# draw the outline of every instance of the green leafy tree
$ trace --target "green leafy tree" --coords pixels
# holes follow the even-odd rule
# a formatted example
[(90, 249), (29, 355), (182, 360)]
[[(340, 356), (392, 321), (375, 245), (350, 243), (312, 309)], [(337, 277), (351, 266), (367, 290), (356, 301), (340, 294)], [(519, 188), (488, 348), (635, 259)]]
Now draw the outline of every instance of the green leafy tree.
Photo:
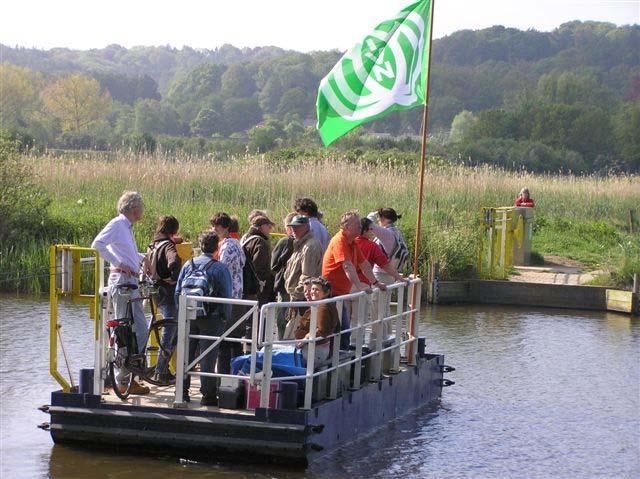
[(221, 78), (221, 93), (224, 98), (247, 98), (252, 96), (256, 90), (256, 85), (247, 66), (243, 64), (236, 64), (230, 66), (223, 74)]
[(262, 153), (273, 149), (276, 145), (279, 138), (277, 129), (272, 126), (266, 125), (256, 126), (248, 130), (249, 144), (250, 149)]
[(135, 132), (139, 133), (162, 134), (172, 134), (174, 135), (182, 133), (182, 128), (181, 121), (177, 113), (172, 106), (164, 102), (146, 99), (147, 100), (139, 100), (135, 105)]
[(191, 130), (193, 134), (200, 136), (209, 137), (216, 133), (224, 132), (226, 129), (224, 125), (223, 116), (215, 110), (211, 108), (205, 107), (200, 110), (196, 118), (191, 123)]
[(42, 94), (43, 104), (48, 113), (59, 122), (62, 131), (85, 131), (91, 127), (97, 122), (107, 119), (109, 115), (112, 101), (108, 92), (101, 92), (100, 85), (95, 79), (82, 75), (72, 75), (58, 80), (46, 88)]
[(451, 124), (451, 127), (449, 135), (449, 141), (454, 142), (462, 141), (469, 133), (477, 120), (471, 111), (463, 110), (455, 116)]
[(8, 63), (2, 63), (0, 66), (0, 125), (5, 128), (12, 127), (27, 127), (33, 118), (33, 116), (39, 108), (39, 102), (37, 80), (32, 72), (26, 68), (15, 66)]
[(299, 86), (288, 90), (283, 94), (280, 100), (277, 111), (278, 115), (283, 118), (284, 116), (295, 114), (304, 120), (308, 116), (311, 103), (309, 96), (305, 90)]
[(223, 115), (225, 122), (225, 133), (229, 134), (235, 132), (240, 132), (245, 131), (255, 125), (262, 121), (262, 112), (256, 99), (240, 98), (230, 98), (224, 102), (223, 111)]
[(36, 172), (25, 162), (25, 158), (18, 153), (16, 144), (4, 138), (0, 138), (0, 199), (0, 244), (8, 244), (14, 241), (23, 241), (27, 238), (33, 238), (41, 235), (43, 231), (43, 225), (48, 216), (48, 207), (50, 200), (35, 179)]
[(628, 168), (632, 171), (640, 172), (640, 100), (635, 102), (627, 104), (622, 108), (615, 119), (615, 136), (623, 161)]

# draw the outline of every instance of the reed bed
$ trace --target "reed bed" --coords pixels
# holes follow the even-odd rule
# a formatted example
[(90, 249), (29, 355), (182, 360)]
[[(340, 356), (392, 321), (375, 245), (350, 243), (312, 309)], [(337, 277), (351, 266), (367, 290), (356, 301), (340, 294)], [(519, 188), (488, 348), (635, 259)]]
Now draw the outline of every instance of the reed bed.
[[(150, 241), (157, 216), (171, 213), (180, 219), (182, 235), (191, 239), (208, 226), (208, 219), (218, 210), (239, 216), (241, 228), (247, 228), (246, 217), (251, 209), (265, 209), (277, 224), (290, 211), (295, 197), (312, 196), (318, 203), (330, 232), (337, 231), (340, 214), (355, 209), (365, 214), (382, 206), (392, 206), (403, 216), (399, 223), (411, 247), (415, 231), (417, 192), (416, 165), (397, 166), (383, 157), (375, 164), (348, 163), (334, 158), (317, 158), (283, 164), (270, 161), (263, 156), (248, 156), (224, 160), (183, 156), (159, 155), (150, 156), (119, 153), (104, 159), (81, 156), (40, 155), (26, 158), (38, 175), (38, 183), (52, 198), (50, 215), (66, 225), (56, 238), (45, 238), (37, 248), (33, 241), (4, 254), (4, 263), (8, 268), (10, 256), (26, 261), (31, 267), (40, 267), (42, 254), (29, 255), (28, 250), (43, 248), (48, 240), (88, 244), (101, 227), (115, 214), (115, 202), (124, 190), (137, 190), (144, 196), (146, 207), (145, 219), (135, 229), (139, 246), (143, 247)], [(629, 211), (636, 211), (640, 202), (640, 182), (638, 176), (575, 176), (541, 175), (524, 172), (508, 172), (487, 166), (475, 167), (448, 164), (442, 161), (431, 161), (425, 179), (423, 258), (432, 255), (439, 259), (445, 278), (472, 275), (476, 252), (476, 235), (480, 206), (510, 206), (520, 189), (527, 185), (536, 201), (536, 214), (546, 226), (557, 220), (570, 224), (599, 224), (623, 234), (628, 225)], [(554, 252), (548, 245), (549, 237), (542, 234), (541, 253)], [(32, 280), (27, 289), (32, 292), (39, 290)], [(607, 260), (608, 251), (603, 251), (600, 260)]]

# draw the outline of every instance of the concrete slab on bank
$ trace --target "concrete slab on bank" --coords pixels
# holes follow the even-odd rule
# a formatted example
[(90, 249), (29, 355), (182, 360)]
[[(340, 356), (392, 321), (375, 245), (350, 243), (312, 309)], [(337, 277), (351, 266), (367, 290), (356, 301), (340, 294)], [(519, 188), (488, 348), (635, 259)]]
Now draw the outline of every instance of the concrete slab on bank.
[(602, 287), (551, 283), (534, 283), (492, 280), (442, 281), (436, 280), (427, 285), (429, 302), (436, 304), (469, 303), (493, 304), (594, 310), (607, 311), (616, 311), (631, 314), (639, 314), (639, 294), (628, 291), (614, 290)]

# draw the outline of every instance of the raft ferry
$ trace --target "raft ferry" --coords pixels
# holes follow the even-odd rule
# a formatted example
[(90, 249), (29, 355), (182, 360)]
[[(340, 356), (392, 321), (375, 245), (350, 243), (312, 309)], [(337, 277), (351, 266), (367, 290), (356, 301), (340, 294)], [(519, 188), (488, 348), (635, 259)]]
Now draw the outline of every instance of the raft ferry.
[[(105, 286), (103, 261), (95, 250), (71, 245), (58, 245), (51, 248), (50, 372), (62, 388), (51, 393), (51, 404), (41, 408), (51, 419), (40, 427), (49, 430), (54, 443), (82, 447), (115, 449), (214, 461), (253, 462), (267, 461), (304, 466), (343, 444), (357, 439), (418, 408), (436, 408), (440, 400), (443, 387), (454, 383), (442, 376), (454, 368), (444, 365), (444, 355), (426, 353), (424, 339), (414, 336), (419, 319), (422, 280), (418, 278), (389, 286), (387, 293), (376, 290), (370, 295), (360, 292), (313, 302), (283, 302), (258, 305), (257, 301), (181, 296), (178, 311), (178, 340), (175, 352), (175, 386), (151, 386), (151, 394), (121, 399), (105, 388), (108, 371), (107, 323), (111, 316), (111, 305)], [(196, 300), (212, 303), (240, 305), (246, 308), (246, 314), (220, 336), (211, 337), (213, 349), (225, 341), (241, 342), (248, 354), (235, 360), (232, 374), (204, 373), (188, 361), (189, 323), (195, 318)], [(58, 370), (59, 325), (57, 314), (58, 299), (63, 297), (88, 304), (94, 328), (93, 368), (81, 370), (77, 387)], [(339, 313), (347, 300), (355, 313), (350, 330), (355, 348), (343, 351), (334, 346), (329, 360), (319, 367), (315, 363), (317, 306), (323, 302), (335, 302)], [(307, 363), (286, 364), (282, 361), (299, 341), (278, 341), (276, 319), (280, 308), (311, 307), (311, 336), (307, 341)], [(198, 394), (185, 403), (182, 385), (186, 375), (191, 376), (191, 392), (198, 390), (200, 377), (207, 375), (219, 378), (219, 406), (200, 406)], [(229, 333), (245, 318), (252, 323), (252, 338), (229, 338)], [(92, 293), (82, 294), (80, 284), (82, 265), (91, 267)], [(377, 317), (371, 318), (370, 309), (377, 312)]]

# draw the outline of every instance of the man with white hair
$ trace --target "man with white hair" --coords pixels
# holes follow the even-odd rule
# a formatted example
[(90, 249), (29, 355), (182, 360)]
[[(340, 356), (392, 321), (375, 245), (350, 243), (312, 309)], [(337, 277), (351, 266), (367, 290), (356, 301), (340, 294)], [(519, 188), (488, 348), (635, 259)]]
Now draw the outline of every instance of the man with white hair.
[[(141, 296), (138, 287), (137, 276), (141, 266), (145, 261), (145, 254), (139, 253), (131, 227), (142, 218), (144, 207), (141, 195), (137, 192), (125, 191), (118, 201), (117, 206), (119, 215), (110, 221), (95, 238), (91, 245), (105, 259), (110, 262), (110, 274), (108, 284), (116, 318), (125, 318), (127, 314), (127, 306), (130, 299), (135, 331), (138, 347), (138, 354), (145, 350), (148, 331), (148, 324), (141, 301), (134, 301)], [(149, 388), (135, 382), (130, 389), (130, 394), (149, 394)], [(123, 382), (127, 379), (128, 371), (122, 369), (118, 375), (117, 381)], [(122, 289), (128, 289), (128, 295), (122, 295)], [(122, 383), (112, 387), (123, 387)]]

